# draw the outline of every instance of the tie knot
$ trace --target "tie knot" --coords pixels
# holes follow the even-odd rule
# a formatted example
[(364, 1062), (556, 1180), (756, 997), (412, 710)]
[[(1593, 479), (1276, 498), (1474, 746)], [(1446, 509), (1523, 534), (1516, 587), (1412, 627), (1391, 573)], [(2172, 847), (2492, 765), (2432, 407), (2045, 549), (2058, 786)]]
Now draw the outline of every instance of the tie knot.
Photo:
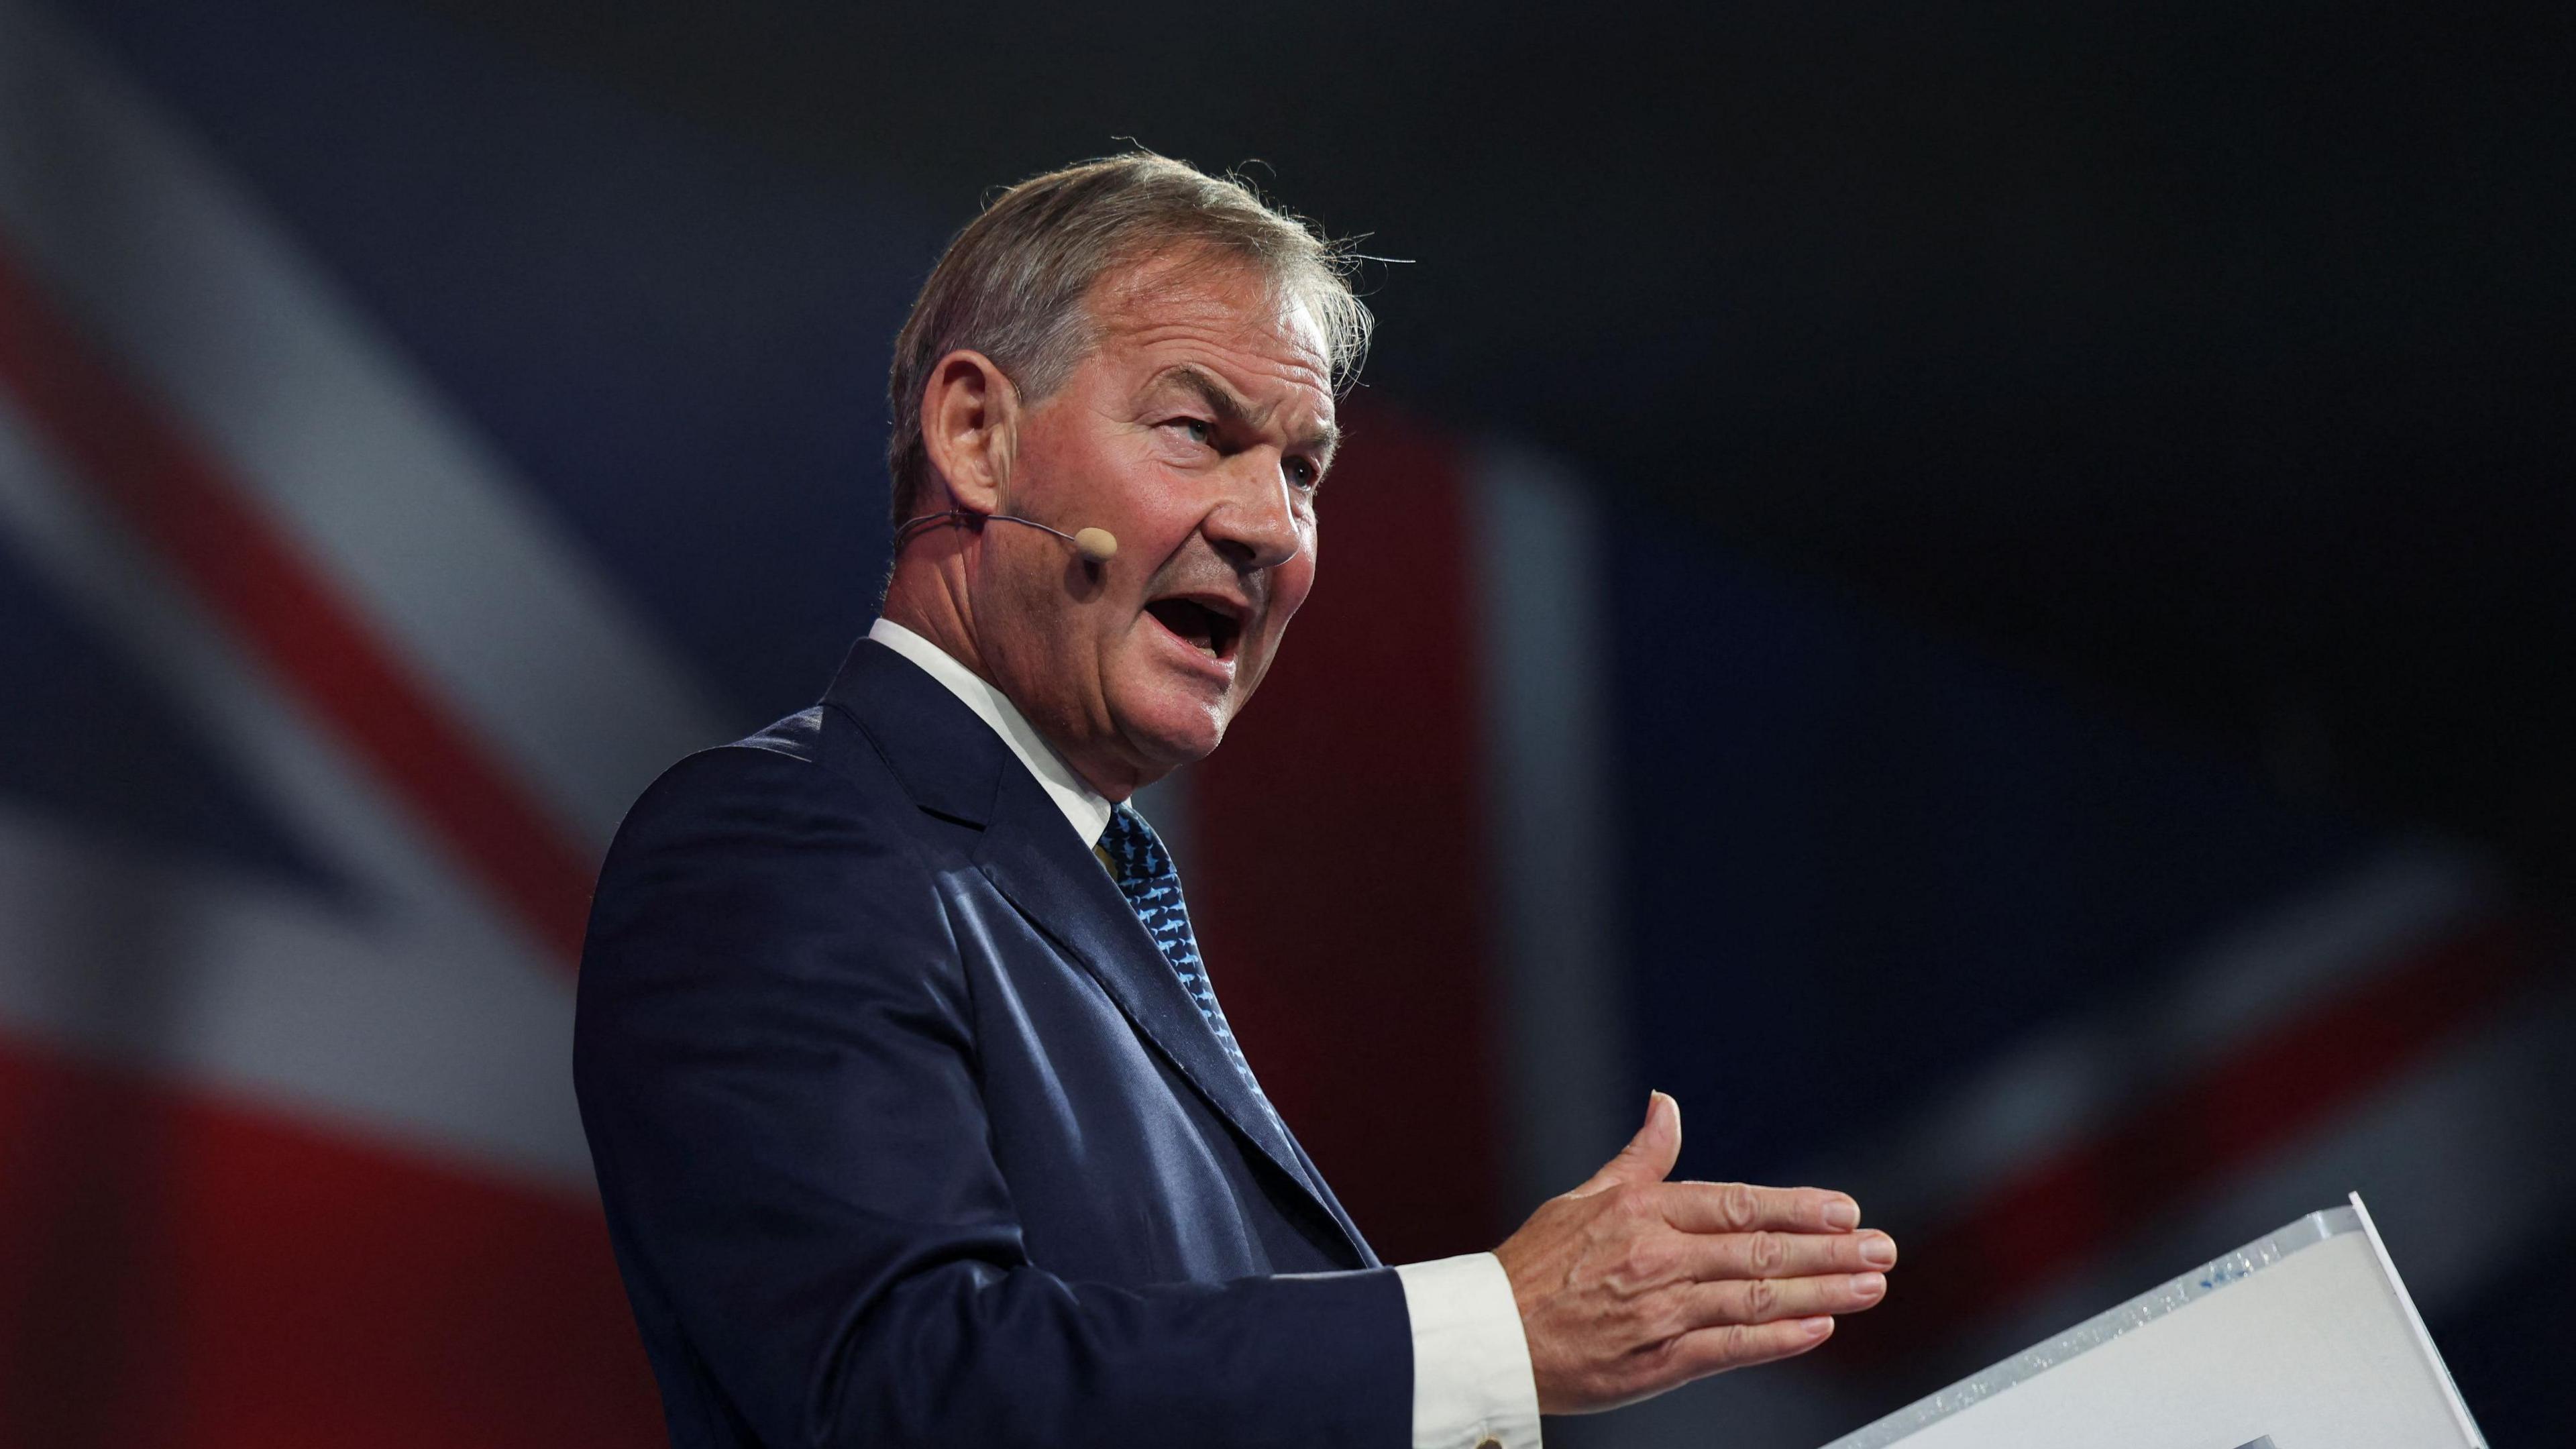
[(1138, 887), (1146, 886), (1173, 873), (1170, 856), (1148, 822), (1130, 806), (1123, 803), (1114, 809), (1099, 845), (1109, 857), (1119, 884), (1132, 893)]

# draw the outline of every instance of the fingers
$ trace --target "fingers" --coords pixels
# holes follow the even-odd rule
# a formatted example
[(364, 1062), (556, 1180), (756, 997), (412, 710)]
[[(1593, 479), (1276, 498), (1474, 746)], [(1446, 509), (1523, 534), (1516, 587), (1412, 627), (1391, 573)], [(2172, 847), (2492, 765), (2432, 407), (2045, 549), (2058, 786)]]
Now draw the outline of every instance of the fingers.
[(1683, 1268), (1692, 1279), (1705, 1280), (1805, 1277), (1833, 1273), (1853, 1273), (1892, 1268), (1898, 1259), (1896, 1244), (1886, 1233), (1875, 1231), (1835, 1234), (1767, 1232), (1692, 1235), (1683, 1240)]
[(1641, 1185), (1660, 1182), (1670, 1174), (1677, 1159), (1681, 1140), (1678, 1104), (1672, 1097), (1659, 1091), (1651, 1093), (1645, 1120), (1639, 1132), (1608, 1164), (1568, 1196), (1586, 1196), (1620, 1184)]
[(1691, 1328), (1729, 1324), (1762, 1324), (1783, 1320), (1859, 1312), (1875, 1306), (1887, 1293), (1887, 1279), (1883, 1274), (1868, 1272), (1792, 1278), (1721, 1281), (1696, 1284), (1687, 1289), (1682, 1303), (1683, 1321)]
[(1743, 1233), (1763, 1230), (1808, 1233), (1846, 1233), (1856, 1228), (1860, 1219), (1858, 1204), (1845, 1194), (1810, 1188), (1771, 1188), (1738, 1183), (1664, 1183), (1655, 1194), (1667, 1220), (1674, 1227), (1691, 1233)]
[(1669, 1377), (1666, 1387), (1720, 1372), (1791, 1357), (1805, 1352), (1824, 1342), (1833, 1332), (1834, 1320), (1828, 1316), (1774, 1321), (1757, 1325), (1733, 1324), (1696, 1329), (1671, 1341), (1665, 1356)]

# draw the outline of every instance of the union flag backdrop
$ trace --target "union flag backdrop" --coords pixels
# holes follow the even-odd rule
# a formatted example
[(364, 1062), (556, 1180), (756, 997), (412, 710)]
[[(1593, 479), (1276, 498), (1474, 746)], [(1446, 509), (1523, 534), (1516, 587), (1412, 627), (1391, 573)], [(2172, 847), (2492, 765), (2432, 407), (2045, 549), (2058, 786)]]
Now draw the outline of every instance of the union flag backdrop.
[[(189, 6), (0, 3), (0, 1140), (0, 1444), (646, 1444), (659, 1416), (602, 1236), (568, 1081), (571, 975), (592, 870), (625, 805), (663, 764), (808, 703), (869, 617), (885, 564), (879, 390), (886, 343), (951, 218), (857, 176), (803, 171), (674, 122), (411, 8), (252, 0)], [(1261, 698), (1224, 749), (1145, 801), (1176, 846), (1220, 991), (1270, 1092), (1390, 1258), (1483, 1248), (1625, 1140), (1652, 1085), (1684, 1102), (1687, 1173), (1845, 1186), (1907, 1244), (1895, 1293), (1818, 1357), (1550, 1432), (1563, 1443), (1811, 1445), (2218, 1249), (2362, 1189), (2489, 1427), (2563, 1424), (2534, 1367), (2570, 1347), (2530, 1253), (2570, 1194), (2563, 1128), (2576, 1026), (2563, 938), (2472, 851), (2286, 801), (2229, 762), (2141, 734), (1999, 662), (1744, 559), (1475, 418), (1424, 419), (1362, 393), (1327, 501), (1322, 581)]]

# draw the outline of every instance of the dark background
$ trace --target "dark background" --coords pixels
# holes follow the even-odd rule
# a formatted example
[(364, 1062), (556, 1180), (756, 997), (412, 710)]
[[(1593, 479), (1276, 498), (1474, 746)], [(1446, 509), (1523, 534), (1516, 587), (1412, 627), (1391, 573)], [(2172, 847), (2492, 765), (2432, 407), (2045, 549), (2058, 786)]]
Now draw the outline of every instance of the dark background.
[(1299, 209), (1387, 258), (1371, 292), (1384, 330), (1366, 385), (1453, 418), (1501, 418), (1588, 461), (1617, 489), (1688, 511), (1724, 540), (2071, 682), (2117, 710), (2261, 763), (2286, 785), (2467, 832), (2556, 877), (2567, 869), (2576, 712), (2576, 501), (2567, 489), (2576, 344), (2576, 131), (2566, 81), (2573, 21), (2558, 7), (1844, 5), (1391, 7), (1332, 3), (1273, 9), (761, 6), (436, 0), (436, 6), (667, 109), (798, 160), (901, 186), (937, 215), (963, 215), (995, 183), (1133, 140), (1211, 166), (1242, 165)]

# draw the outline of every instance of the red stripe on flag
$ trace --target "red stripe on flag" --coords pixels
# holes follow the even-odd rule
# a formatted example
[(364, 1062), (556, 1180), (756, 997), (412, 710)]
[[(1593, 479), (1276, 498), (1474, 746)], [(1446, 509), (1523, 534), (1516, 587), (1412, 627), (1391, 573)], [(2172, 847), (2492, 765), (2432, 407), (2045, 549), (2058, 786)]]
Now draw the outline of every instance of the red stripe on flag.
[(1849, 1323), (1843, 1357), (1864, 1368), (1883, 1361), (1881, 1354), (1918, 1352), (2025, 1297), (2116, 1244), (2133, 1231), (2322, 1128), (2501, 1008), (2534, 970), (2534, 944), (2518, 925), (2498, 921), (2439, 943), (2316, 1004), (2178, 1083), (2085, 1141), (2034, 1162), (2001, 1183), (1947, 1226), (1904, 1246), (1905, 1263), (1884, 1306)]
[(0, 1443), (32, 1445), (267, 1449), (267, 1445), (510, 1446), (638, 1445), (662, 1442), (661, 1416), (594, 1206), (516, 1190), (390, 1150), (351, 1143), (148, 1080), (9, 1043), (0, 1048), (0, 1292)]
[(1258, 695), (1218, 752), (1190, 773), (1195, 849), (1187, 890), (1217, 988), (1264, 1084), (1375, 1247), (1392, 1261), (1488, 1248), (1501, 1234), (1499, 1109), (1494, 1070), (1498, 1011), (1483, 937), (1486, 861), (1480, 770), (1483, 760), (1459, 469), (1455, 449), (1377, 408), (1351, 420), (1353, 439), (1325, 492), (1318, 583)]
[(549, 950), (567, 964), (578, 958), (594, 865), (542, 807), (400, 661), (397, 654), (165, 409), (113, 372), (0, 247), (0, 377), (89, 488), (158, 553), (198, 599), (422, 821), (454, 858)]

